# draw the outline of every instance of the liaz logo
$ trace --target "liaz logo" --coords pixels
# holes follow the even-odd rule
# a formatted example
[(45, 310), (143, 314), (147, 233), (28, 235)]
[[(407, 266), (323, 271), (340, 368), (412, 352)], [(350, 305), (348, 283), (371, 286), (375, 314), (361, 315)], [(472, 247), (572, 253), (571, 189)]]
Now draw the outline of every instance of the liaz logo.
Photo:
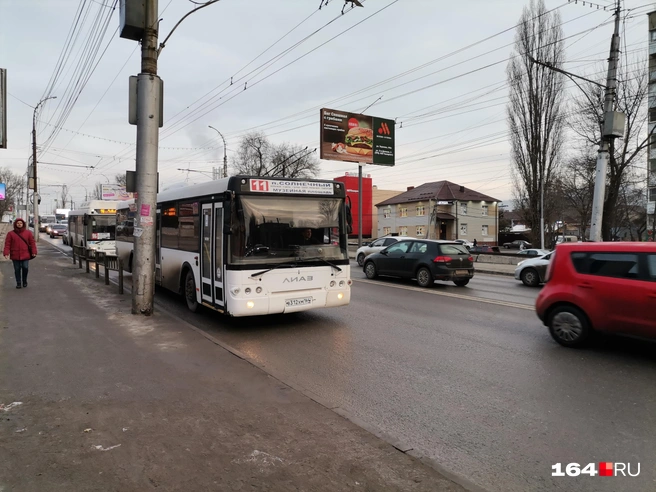
[(313, 280), (313, 276), (298, 276), (296, 277), (286, 277), (283, 281), (283, 283), (291, 283), (304, 282), (308, 282)]

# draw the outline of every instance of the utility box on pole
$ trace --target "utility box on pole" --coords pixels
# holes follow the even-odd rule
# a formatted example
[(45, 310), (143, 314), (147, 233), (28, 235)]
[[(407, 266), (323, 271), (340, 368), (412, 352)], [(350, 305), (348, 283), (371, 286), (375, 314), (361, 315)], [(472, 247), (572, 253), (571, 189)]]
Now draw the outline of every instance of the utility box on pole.
[(120, 4), (119, 8), (120, 12), (120, 37), (123, 38), (138, 41), (142, 39), (145, 28), (145, 17), (146, 13), (145, 6), (145, 0), (120, 0)]
[[(129, 123), (132, 125), (138, 125), (138, 76), (129, 76)], [(163, 100), (164, 96), (163, 89), (163, 80), (158, 78), (159, 84), (159, 99), (160, 103), (159, 114), (159, 127), (163, 128)]]
[(625, 128), (625, 120), (626, 118), (624, 113), (613, 111), (606, 113), (604, 120), (603, 138), (612, 138), (616, 137), (620, 138), (624, 136)]

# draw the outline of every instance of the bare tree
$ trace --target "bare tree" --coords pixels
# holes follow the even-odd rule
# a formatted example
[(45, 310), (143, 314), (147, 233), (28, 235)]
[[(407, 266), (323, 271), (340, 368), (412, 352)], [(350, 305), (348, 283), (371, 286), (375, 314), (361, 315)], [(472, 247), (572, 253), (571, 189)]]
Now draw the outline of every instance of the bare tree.
[(594, 192), (594, 187), (596, 163), (596, 156), (588, 153), (583, 154), (572, 158), (567, 161), (559, 174), (560, 195), (566, 206), (566, 208), (577, 221), (579, 225), (580, 234), (585, 235), (590, 224)]
[(317, 175), (319, 171), (319, 161), (314, 151), (293, 144), (285, 143), (277, 145), (271, 143), (262, 132), (248, 134), (242, 138), (237, 153), (234, 166), (235, 173), (249, 175), (294, 178), (309, 178)]
[(94, 186), (94, 188), (92, 194), (91, 199), (96, 200), (102, 200), (102, 184), (101, 182), (97, 182)]
[(68, 203), (68, 196), (69, 198), (68, 190), (68, 186), (65, 184), (61, 186), (60, 198), (61, 208), (66, 208), (66, 204)]
[(272, 150), (272, 146), (264, 134), (260, 132), (246, 134), (241, 140), (237, 152), (234, 166), (237, 174), (244, 174), (248, 175), (261, 176), (265, 174), (267, 170), (267, 165), (271, 158)]
[[(507, 116), (510, 129), (511, 150), (515, 188), (515, 198), (531, 232), (533, 243), (537, 244), (540, 237), (540, 205), (541, 187), (544, 187), (546, 204), (556, 174), (563, 141), (564, 86), (563, 75), (544, 66), (533, 63), (530, 57), (559, 68), (564, 60), (564, 45), (559, 13), (547, 11), (543, 0), (531, 0), (529, 6), (524, 8), (516, 34), (514, 52), (507, 68), (507, 77), (510, 88)], [(549, 218), (545, 212), (545, 219)]]
[(124, 173), (119, 173), (115, 175), (115, 183), (121, 186), (126, 186), (126, 174)]
[(21, 176), (15, 173), (6, 167), (0, 169), (0, 182), (6, 185), (6, 195), (5, 200), (0, 200), (0, 219), (12, 207), (15, 211), (19, 200), (19, 198), (23, 192), (25, 185)]
[[(647, 149), (650, 136), (647, 131), (646, 100), (648, 93), (647, 66), (636, 59), (636, 63), (626, 64), (633, 69), (628, 70), (626, 65), (619, 70), (618, 85), (616, 98), (617, 110), (626, 114), (625, 133), (623, 139), (612, 139), (609, 150), (609, 159), (605, 199), (603, 210), (602, 235), (604, 241), (611, 240), (617, 207), (626, 179), (625, 175), (630, 171), (631, 166), (641, 161)], [(604, 112), (604, 89), (592, 83), (588, 83), (582, 86), (586, 94), (577, 96), (573, 103), (573, 117), (570, 125), (586, 152), (596, 151), (601, 138)], [(601, 78), (599, 82), (606, 82)]]

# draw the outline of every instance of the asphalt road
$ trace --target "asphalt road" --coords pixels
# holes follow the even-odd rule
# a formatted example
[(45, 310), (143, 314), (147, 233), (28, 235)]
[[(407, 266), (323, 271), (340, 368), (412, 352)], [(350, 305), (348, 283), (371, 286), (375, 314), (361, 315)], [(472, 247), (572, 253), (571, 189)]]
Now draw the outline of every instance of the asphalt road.
[[(262, 365), (275, 376), (328, 402), (440, 463), (443, 467), (491, 491), (561, 490), (610, 491), (656, 490), (656, 345), (639, 342), (608, 339), (585, 351), (565, 349), (554, 343), (533, 312), (533, 302), (539, 289), (530, 289), (508, 277), (477, 275), (465, 289), (439, 282), (431, 289), (419, 289), (415, 283), (390, 280), (367, 281), (355, 265), (352, 301), (349, 307), (254, 319), (226, 319), (208, 311), (190, 316), (177, 296), (158, 290), (158, 296), (167, 308)], [(641, 472), (639, 477), (551, 477), (552, 464), (603, 462), (631, 462), (633, 472), (640, 462)]]

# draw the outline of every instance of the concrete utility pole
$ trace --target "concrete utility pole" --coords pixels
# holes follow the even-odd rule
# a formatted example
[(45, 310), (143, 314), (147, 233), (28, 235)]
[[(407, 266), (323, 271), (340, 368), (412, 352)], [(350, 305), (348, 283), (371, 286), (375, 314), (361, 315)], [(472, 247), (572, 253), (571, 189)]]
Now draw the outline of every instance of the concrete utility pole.
[[(155, 282), (155, 274), (156, 236), (155, 225), (157, 190), (158, 149), (160, 112), (160, 93), (161, 81), (157, 75), (158, 43), (158, 0), (145, 0), (145, 27), (141, 42), (142, 46), (141, 71), (138, 75), (137, 112), (136, 179), (138, 223), (135, 227), (134, 267), (132, 305), (132, 314), (152, 315), (153, 310)], [(140, 235), (135, 234), (139, 229)]]
[[(33, 187), (34, 193), (33, 197), (34, 217), (34, 231), (35, 241), (38, 243), (40, 239), (39, 230), (39, 209), (38, 211), (39, 203), (38, 185), (37, 176), (37, 150), (36, 127), (36, 115), (39, 107), (46, 101), (50, 99), (56, 99), (56, 95), (43, 99), (35, 106), (33, 114), (32, 150)], [(28, 225), (29, 223), (29, 212), (28, 214)]]
[(613, 138), (612, 132), (607, 130), (608, 126), (616, 116), (614, 112), (617, 81), (617, 67), (619, 55), (620, 39), (619, 35), (620, 19), (620, 0), (618, 0), (615, 13), (615, 19), (614, 32), (611, 41), (607, 81), (605, 90), (604, 121), (602, 128), (602, 135), (597, 158), (591, 222), (590, 240), (595, 241), (602, 241), (602, 227), (606, 180), (610, 143)]
[(226, 178), (228, 177), (227, 164), (227, 149), (225, 140), (221, 132), (215, 128), (211, 126), (208, 127), (216, 131), (221, 137), (223, 141), (224, 152), (223, 171), (223, 177)]

